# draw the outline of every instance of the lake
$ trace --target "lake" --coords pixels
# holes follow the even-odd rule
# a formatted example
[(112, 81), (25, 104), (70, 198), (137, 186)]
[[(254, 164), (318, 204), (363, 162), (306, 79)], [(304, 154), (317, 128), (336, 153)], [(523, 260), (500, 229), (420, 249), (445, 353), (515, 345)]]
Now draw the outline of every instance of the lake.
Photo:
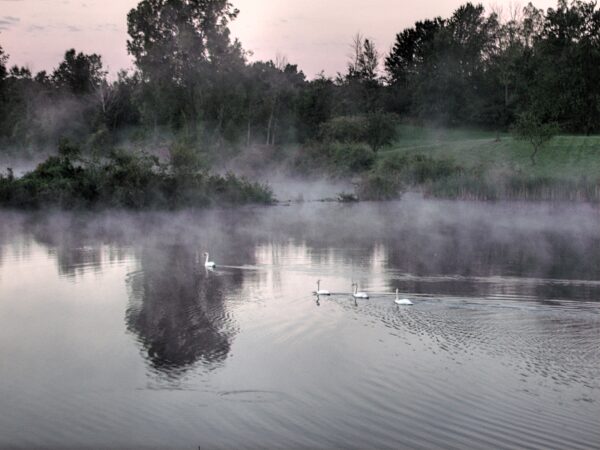
[[(309, 202), (283, 206), (163, 213), (0, 213), (0, 447), (314, 448), (600, 448), (600, 209), (592, 206), (531, 203), (476, 203), (426, 200), (410, 194), (400, 202), (351, 204)], [(352, 282), (371, 295), (367, 301), (350, 297)], [(401, 308), (394, 303), (396, 288), (415, 305)], [(317, 281), (335, 295), (317, 298), (313, 294)], [(205, 250), (218, 265), (214, 271), (204, 269)]]

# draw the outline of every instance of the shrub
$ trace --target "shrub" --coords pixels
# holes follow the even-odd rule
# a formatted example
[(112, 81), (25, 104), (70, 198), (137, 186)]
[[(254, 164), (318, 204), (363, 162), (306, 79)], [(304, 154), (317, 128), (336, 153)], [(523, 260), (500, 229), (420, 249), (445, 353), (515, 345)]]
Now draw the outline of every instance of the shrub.
[(355, 143), (366, 142), (368, 134), (368, 120), (363, 116), (340, 116), (331, 119), (321, 125), (320, 134), (321, 141), (330, 142)]
[(380, 153), (377, 163), (377, 168), (380, 170), (386, 170), (396, 172), (398, 173), (404, 171), (408, 167), (409, 163), (409, 158), (406, 154), (394, 151), (395, 152)]
[(375, 160), (375, 154), (369, 147), (364, 144), (353, 144), (335, 143), (330, 146), (331, 158), (336, 168), (353, 173), (362, 172), (368, 170), (372, 167)]
[(177, 142), (171, 146), (169, 150), (170, 156), (170, 163), (176, 173), (191, 172), (195, 172), (204, 168), (206, 168), (206, 164), (202, 157), (197, 149), (190, 145), (182, 142)]
[(169, 208), (205, 206), (211, 204), (272, 203), (273, 195), (269, 187), (228, 174), (224, 177), (203, 172), (176, 174), (170, 166), (160, 164), (156, 157), (143, 154), (138, 155), (116, 150), (111, 153), (109, 160), (103, 163), (92, 162), (75, 166), (68, 157), (52, 157), (40, 165), (33, 171), (18, 179), (0, 175), (0, 205), (23, 208), (58, 207), (67, 209), (91, 207), (146, 208)]
[(81, 155), (81, 150), (80, 146), (68, 138), (64, 137), (61, 137), (58, 144), (58, 152), (61, 157), (76, 159)]
[(403, 191), (403, 186), (399, 177), (394, 174), (388, 173), (382, 173), (379, 171), (371, 171), (360, 182), (356, 189), (358, 197), (362, 200), (387, 200), (396, 199), (400, 197)]
[(105, 154), (106, 150), (113, 146), (113, 137), (108, 128), (104, 124), (88, 137), (87, 142), (87, 147), (91, 149), (95, 154)]
[(349, 203), (358, 202), (359, 200), (356, 194), (354, 193), (353, 193), (342, 192), (338, 193), (337, 198), (338, 202), (345, 203)]
[(397, 124), (399, 120), (398, 116), (395, 114), (380, 112), (376, 112), (368, 115), (367, 117), (366, 142), (370, 145), (372, 150), (376, 152), (381, 148), (392, 143), (397, 137)]
[(382, 147), (391, 143), (397, 138), (397, 124), (399, 120), (398, 115), (382, 112), (371, 113), (366, 116), (341, 116), (333, 118), (321, 125), (320, 139), (325, 142), (358, 143), (367, 143), (375, 153)]

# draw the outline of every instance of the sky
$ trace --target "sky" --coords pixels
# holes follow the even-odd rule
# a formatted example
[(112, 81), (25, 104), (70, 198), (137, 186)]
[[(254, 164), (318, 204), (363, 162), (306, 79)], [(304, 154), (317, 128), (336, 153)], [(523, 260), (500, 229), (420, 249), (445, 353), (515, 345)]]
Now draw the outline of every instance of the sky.
[[(252, 60), (275, 59), (277, 55), (285, 56), (290, 63), (297, 64), (310, 79), (322, 71), (327, 75), (334, 75), (345, 68), (352, 38), (357, 32), (374, 40), (381, 53), (387, 53), (392, 45), (396, 34), (419, 20), (439, 16), (446, 17), (467, 0), (232, 0), (240, 12), (239, 18), (231, 25), (233, 35), (240, 39), (244, 48), (253, 52)], [(56, 67), (67, 49), (74, 48), (78, 51), (101, 54), (105, 65), (113, 76), (120, 69), (131, 68), (133, 64), (126, 50), (127, 31), (126, 16), (129, 10), (136, 6), (139, 0), (0, 0), (0, 44), (10, 56), (9, 64), (27, 65), (34, 73), (40, 70), (51, 70)], [(491, 2), (485, 2), (486, 6), (498, 5), (505, 10), (516, 0), (498, 0)], [(546, 8), (555, 6), (557, 0), (534, 0), (536, 7)]]

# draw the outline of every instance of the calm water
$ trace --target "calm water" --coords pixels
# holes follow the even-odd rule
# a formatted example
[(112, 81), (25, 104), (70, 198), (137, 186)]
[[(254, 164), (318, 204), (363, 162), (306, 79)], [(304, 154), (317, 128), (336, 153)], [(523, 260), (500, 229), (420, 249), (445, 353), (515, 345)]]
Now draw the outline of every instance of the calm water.
[[(425, 201), (409, 197), (401, 202), (349, 206), (325, 203), (231, 211), (85, 215), (0, 213), (0, 447), (25, 447), (328, 448), (600, 448), (600, 210), (585, 206), (572, 207), (529, 204), (489, 204)], [(353, 280), (373, 297), (356, 302), (348, 296)], [(197, 261), (204, 250), (220, 265), (209, 273)], [(416, 305), (397, 308), (392, 292), (397, 288)], [(320, 278), (321, 287), (340, 294), (318, 300), (311, 294)]]

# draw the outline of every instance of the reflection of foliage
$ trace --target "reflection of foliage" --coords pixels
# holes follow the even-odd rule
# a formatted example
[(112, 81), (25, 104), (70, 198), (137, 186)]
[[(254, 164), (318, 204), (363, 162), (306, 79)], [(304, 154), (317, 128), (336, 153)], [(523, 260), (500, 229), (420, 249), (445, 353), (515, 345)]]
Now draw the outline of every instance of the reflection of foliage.
[(200, 360), (209, 365), (224, 361), (230, 349), (230, 330), (226, 321), (220, 283), (216, 277), (205, 277), (196, 271), (194, 256), (184, 245), (176, 245), (145, 250), (141, 257), (142, 271), (133, 275), (129, 280), (131, 306), (127, 312), (127, 326), (130, 331), (136, 334), (145, 351), (152, 366), (158, 370), (167, 371), (187, 368)]

